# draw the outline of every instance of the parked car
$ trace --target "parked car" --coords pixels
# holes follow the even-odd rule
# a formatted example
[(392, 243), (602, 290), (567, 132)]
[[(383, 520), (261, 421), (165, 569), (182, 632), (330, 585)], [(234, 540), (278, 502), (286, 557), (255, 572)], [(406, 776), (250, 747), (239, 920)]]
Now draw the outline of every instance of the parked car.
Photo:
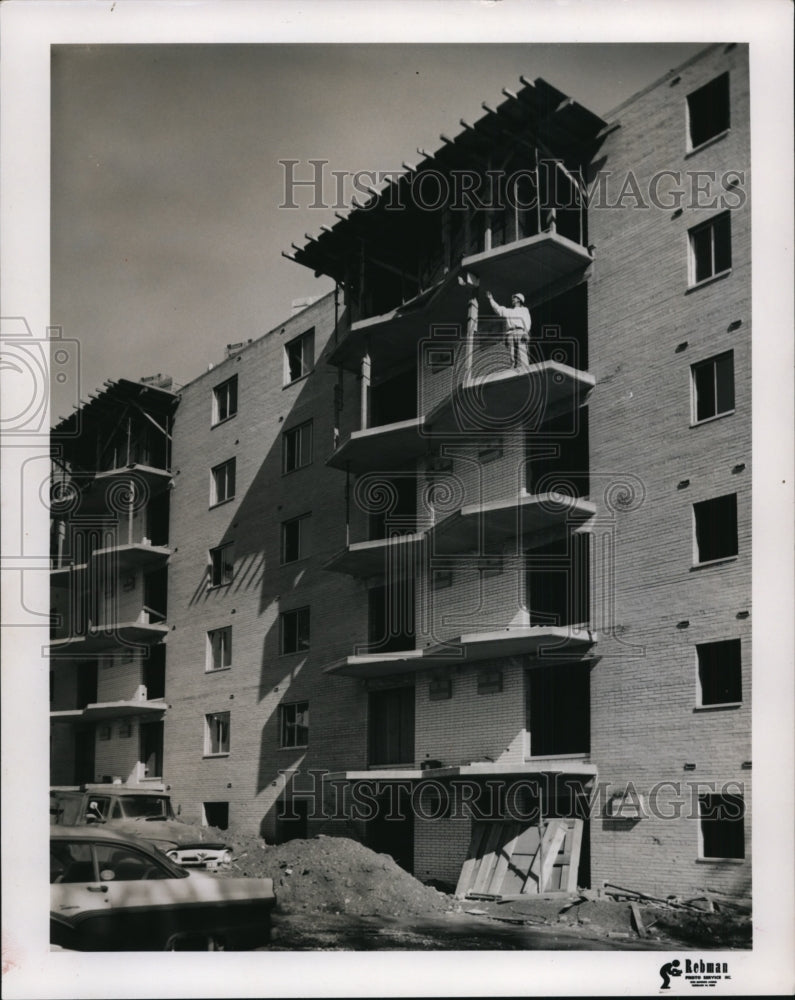
[(98, 784), (80, 786), (80, 788), (52, 788), (50, 794), (50, 811), (51, 825), (90, 825), (103, 824), (121, 833), (145, 840), (165, 853), (180, 865), (212, 868), (231, 863), (232, 851), (226, 843), (211, 838), (208, 828), (182, 822), (175, 815), (169, 795), (162, 791), (124, 785)]
[(51, 828), (50, 849), (50, 882), (51, 890), (50, 941), (54, 947), (81, 951), (154, 950), (251, 950), (267, 943), (270, 936), (271, 913), (276, 903), (272, 880), (259, 878), (227, 878), (185, 869), (148, 844), (107, 829), (81, 826)]

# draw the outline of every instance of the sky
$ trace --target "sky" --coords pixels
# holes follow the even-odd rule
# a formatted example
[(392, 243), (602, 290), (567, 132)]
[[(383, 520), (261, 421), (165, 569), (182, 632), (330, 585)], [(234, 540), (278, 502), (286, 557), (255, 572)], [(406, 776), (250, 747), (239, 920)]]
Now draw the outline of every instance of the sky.
[[(311, 178), (310, 159), (327, 160), (328, 192), (333, 197), (331, 170), (400, 170), (402, 162), (417, 163), (417, 147), (438, 150), (441, 132), (451, 136), (482, 115), (481, 101), (493, 106), (503, 100), (502, 88), (518, 89), (521, 76), (542, 78), (601, 115), (703, 48), (705, 44), (137, 44), (53, 45), (51, 60), (51, 323), (80, 344), (80, 395), (84, 399), (107, 379), (165, 373), (183, 385), (223, 358), (225, 345), (261, 336), (290, 315), (293, 300), (330, 291), (332, 283), (280, 255), (337, 220), (332, 210), (311, 209), (311, 190), (297, 189), (295, 209), (282, 208), (286, 169), (279, 160), (296, 159), (295, 178)], [(73, 386), (53, 392), (52, 422), (71, 413)]]

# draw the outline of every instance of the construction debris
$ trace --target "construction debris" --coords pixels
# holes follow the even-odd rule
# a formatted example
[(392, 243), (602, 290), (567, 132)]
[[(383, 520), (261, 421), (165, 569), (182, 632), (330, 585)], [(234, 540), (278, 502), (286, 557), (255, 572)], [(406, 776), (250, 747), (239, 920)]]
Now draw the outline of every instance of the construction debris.
[(640, 910), (640, 908), (637, 903), (631, 901), (630, 908), (637, 933), (642, 938), (646, 938), (648, 935), (648, 930), (644, 925)]
[[(674, 944), (749, 947), (751, 938), (750, 902), (703, 890), (703, 895), (685, 900), (657, 897), (608, 883), (600, 889), (579, 889), (572, 893), (516, 893), (499, 896), (479, 893), (476, 905), (469, 906), (420, 881), (398, 866), (389, 855), (378, 854), (350, 838), (319, 836), (308, 840), (296, 839), (274, 847), (257, 838), (235, 839), (236, 855), (228, 871), (218, 873), (218, 877), (247, 875), (273, 878), (281, 912), (312, 920), (315, 915), (324, 914), (409, 919), (433, 918), (451, 914), (481, 922), (544, 929), (580, 932), (584, 942), (607, 938), (641, 939), (650, 949)], [(714, 913), (705, 909), (708, 899), (713, 904)]]

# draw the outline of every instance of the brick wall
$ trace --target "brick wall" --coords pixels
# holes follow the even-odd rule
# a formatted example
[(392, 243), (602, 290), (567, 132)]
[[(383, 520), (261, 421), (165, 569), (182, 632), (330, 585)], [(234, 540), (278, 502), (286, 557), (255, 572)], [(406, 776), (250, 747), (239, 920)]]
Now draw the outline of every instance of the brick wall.
[[(324, 675), (322, 667), (352, 652), (353, 642), (367, 635), (367, 605), (365, 584), (321, 568), (345, 543), (345, 474), (323, 465), (333, 448), (335, 370), (325, 364), (334, 325), (334, 299), (329, 295), (191, 383), (184, 390), (174, 427), (174, 488), (171, 507), (170, 623), (166, 697), (171, 706), (165, 722), (165, 772), (186, 819), (199, 819), (203, 801), (229, 801), (230, 825), (274, 837), (277, 801), (290, 781), (300, 783), (309, 767), (337, 770), (366, 764), (366, 698), (357, 681)], [(309, 376), (283, 387), (283, 344), (314, 326), (316, 368)], [(282, 430), (309, 419), (313, 420), (313, 458), (312, 465), (282, 476)], [(280, 749), (279, 705), (308, 699), (311, 729), (308, 748)], [(311, 512), (311, 549), (306, 558), (286, 566), (280, 565), (281, 521)], [(309, 651), (281, 655), (279, 641), (279, 613), (309, 606), (311, 635)], [(235, 544), (235, 576), (230, 586), (207, 589), (207, 548), (230, 540)], [(204, 715), (224, 711), (231, 712), (231, 747), (228, 757), (204, 757)], [(234, 456), (237, 463), (235, 499), (208, 510), (209, 468)], [(233, 629), (232, 669), (206, 673), (206, 631), (228, 625)], [(238, 378), (238, 415), (211, 427), (212, 388), (235, 374)], [(344, 437), (358, 422), (357, 381), (346, 373), (341, 431)]]
[(146, 689), (143, 682), (141, 661), (138, 657), (134, 657), (131, 663), (124, 663), (107, 657), (99, 664), (97, 683), (97, 702), (105, 702), (145, 699)]
[[(139, 745), (139, 720), (134, 717), (130, 719), (110, 719), (103, 723), (98, 723), (97, 730), (95, 765), (96, 780), (101, 780), (104, 776), (121, 777), (123, 781), (136, 781), (138, 777)], [(110, 728), (110, 739), (105, 740), (98, 737), (105, 726)]]
[[(524, 671), (504, 660), (488, 660), (474, 667), (447, 668), (452, 684), (452, 698), (444, 700), (429, 700), (428, 681), (431, 675), (425, 676), (418, 682), (415, 704), (415, 754), (418, 761), (426, 759), (439, 760), (445, 765), (455, 765), (490, 759), (500, 763), (520, 763), (524, 761), (525, 731)], [(491, 670), (502, 671), (502, 692), (478, 694), (478, 673)]]
[[(592, 491), (600, 510), (594, 529), (613, 544), (614, 585), (607, 589), (602, 572), (594, 573), (600, 660), (592, 674), (592, 752), (602, 782), (631, 783), (646, 794), (660, 781), (678, 782), (686, 799), (686, 781), (749, 782), (751, 772), (741, 767), (750, 757), (750, 620), (739, 616), (751, 609), (751, 525), (750, 206), (731, 212), (732, 272), (726, 277), (688, 292), (688, 228), (716, 214), (716, 209), (692, 207), (685, 198), (682, 213), (656, 208), (590, 209), (588, 233), (597, 250), (589, 290), (590, 369), (598, 380), (590, 401)], [(718, 47), (678, 71), (679, 83), (667, 79), (617, 111), (620, 127), (610, 135), (600, 152), (612, 181), (632, 170), (643, 192), (656, 171), (749, 170), (747, 49)], [(635, 822), (599, 821), (591, 824), (592, 877), (595, 885), (605, 878), (654, 893), (688, 891), (707, 884), (719, 890), (748, 889), (750, 876), (750, 822), (746, 822), (746, 864), (698, 862), (698, 821), (684, 817), (677, 819), (650, 818)], [(742, 638), (744, 703), (738, 708), (696, 711), (695, 644), (712, 639)], [(737, 493), (739, 556), (732, 561), (693, 569), (692, 503), (728, 493)], [(685, 151), (685, 95), (728, 69), (731, 83), (731, 132), (689, 157)], [(734, 351), (736, 404), (734, 414), (691, 428), (690, 365), (729, 349)], [(623, 509), (611, 482), (642, 483), (642, 494)], [(609, 597), (613, 611), (600, 611)]]

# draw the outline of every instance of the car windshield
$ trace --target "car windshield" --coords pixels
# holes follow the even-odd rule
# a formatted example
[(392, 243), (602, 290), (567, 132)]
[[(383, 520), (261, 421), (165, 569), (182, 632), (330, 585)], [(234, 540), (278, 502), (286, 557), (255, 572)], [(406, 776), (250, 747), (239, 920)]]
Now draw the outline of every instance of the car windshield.
[(150, 795), (126, 795), (119, 798), (125, 818), (164, 819), (174, 819), (169, 797)]

